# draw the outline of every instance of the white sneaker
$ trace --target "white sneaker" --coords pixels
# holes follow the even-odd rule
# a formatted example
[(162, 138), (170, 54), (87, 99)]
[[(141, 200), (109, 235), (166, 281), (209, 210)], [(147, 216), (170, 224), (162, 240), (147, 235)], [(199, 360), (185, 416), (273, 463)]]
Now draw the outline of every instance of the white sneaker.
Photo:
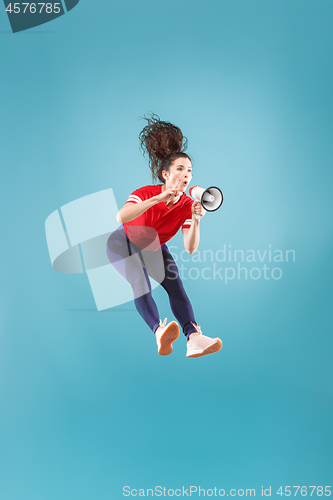
[(160, 326), (156, 329), (155, 333), (158, 349), (158, 354), (163, 355), (168, 355), (173, 351), (172, 344), (178, 337), (179, 335), (179, 328), (177, 322), (173, 321), (166, 325), (167, 317), (162, 324), (160, 319)]
[(198, 330), (195, 332), (190, 334), (189, 339), (187, 343), (187, 357), (198, 357), (217, 352), (222, 348), (222, 341), (218, 338), (211, 338), (203, 335), (199, 326), (192, 324)]

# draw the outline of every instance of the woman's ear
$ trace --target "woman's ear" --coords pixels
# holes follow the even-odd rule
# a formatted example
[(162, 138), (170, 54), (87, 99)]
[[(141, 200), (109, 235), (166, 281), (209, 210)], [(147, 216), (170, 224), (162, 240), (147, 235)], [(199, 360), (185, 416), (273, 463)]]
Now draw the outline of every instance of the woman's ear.
[(169, 179), (168, 178), (168, 172), (164, 170), (162, 172), (162, 176), (164, 179), (165, 180)]

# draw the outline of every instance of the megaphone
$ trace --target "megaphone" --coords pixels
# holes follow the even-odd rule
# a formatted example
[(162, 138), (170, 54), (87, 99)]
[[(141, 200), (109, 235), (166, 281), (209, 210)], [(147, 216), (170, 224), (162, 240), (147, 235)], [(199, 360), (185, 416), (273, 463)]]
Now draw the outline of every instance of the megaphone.
[[(199, 201), (203, 207), (206, 211), (211, 212), (215, 211), (220, 208), (223, 202), (223, 193), (218, 187), (214, 186), (205, 189), (198, 186), (194, 186), (189, 189), (189, 193), (191, 197), (195, 199), (195, 201)], [(200, 220), (201, 216), (198, 215), (195, 217)]]

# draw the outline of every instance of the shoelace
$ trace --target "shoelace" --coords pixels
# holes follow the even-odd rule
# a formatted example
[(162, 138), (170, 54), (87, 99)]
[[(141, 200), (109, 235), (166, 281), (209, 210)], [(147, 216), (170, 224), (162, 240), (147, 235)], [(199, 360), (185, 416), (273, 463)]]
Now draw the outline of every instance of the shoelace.
[(159, 327), (165, 327), (166, 325), (167, 319), (166, 317), (162, 323), (161, 318), (160, 321)]
[[(192, 336), (202, 335), (201, 328), (201, 327), (192, 323), (192, 324), (197, 330), (196, 332), (192, 332), (190, 335), (190, 336), (194, 335)], [(191, 337), (189, 340), (190, 343), (191, 339)]]

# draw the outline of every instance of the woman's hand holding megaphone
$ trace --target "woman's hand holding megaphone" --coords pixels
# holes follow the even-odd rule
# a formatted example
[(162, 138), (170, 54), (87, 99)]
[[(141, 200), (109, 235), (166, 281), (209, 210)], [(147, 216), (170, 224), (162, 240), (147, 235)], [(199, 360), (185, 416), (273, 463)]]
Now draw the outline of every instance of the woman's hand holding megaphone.
[(206, 211), (202, 206), (200, 202), (196, 201), (194, 201), (191, 208), (192, 210), (192, 219), (200, 220), (204, 215), (205, 215)]

